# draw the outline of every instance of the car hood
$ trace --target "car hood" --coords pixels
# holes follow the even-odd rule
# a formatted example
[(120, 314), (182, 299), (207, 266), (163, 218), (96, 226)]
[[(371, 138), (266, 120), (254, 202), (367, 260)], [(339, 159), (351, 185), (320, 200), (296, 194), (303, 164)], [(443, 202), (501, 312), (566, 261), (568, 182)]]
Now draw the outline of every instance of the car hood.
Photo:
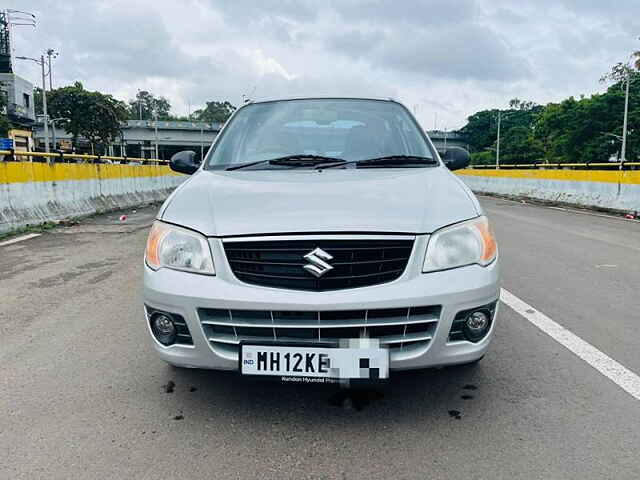
[(162, 220), (196, 230), (208, 236), (229, 236), (257, 234), (324, 232), (357, 232), (430, 233), (444, 226), (478, 216), (479, 212), (468, 189), (445, 167), (417, 169), (351, 169), (301, 170), (200, 171), (182, 185), (166, 203), (161, 213)]

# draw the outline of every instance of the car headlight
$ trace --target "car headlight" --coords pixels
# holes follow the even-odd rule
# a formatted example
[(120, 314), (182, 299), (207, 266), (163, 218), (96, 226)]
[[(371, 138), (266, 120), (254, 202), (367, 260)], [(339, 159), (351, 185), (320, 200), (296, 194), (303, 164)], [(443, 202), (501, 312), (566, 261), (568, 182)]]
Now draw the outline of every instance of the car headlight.
[(459, 223), (442, 229), (434, 233), (429, 239), (422, 272), (430, 272), (455, 268), (475, 264), (486, 266), (493, 262), (497, 255), (497, 243), (486, 217), (482, 216), (475, 219)]
[(154, 270), (164, 267), (177, 270), (210, 275), (216, 275), (209, 245), (205, 237), (195, 232), (157, 221), (152, 226), (148, 239), (145, 254), (145, 260), (148, 266)]

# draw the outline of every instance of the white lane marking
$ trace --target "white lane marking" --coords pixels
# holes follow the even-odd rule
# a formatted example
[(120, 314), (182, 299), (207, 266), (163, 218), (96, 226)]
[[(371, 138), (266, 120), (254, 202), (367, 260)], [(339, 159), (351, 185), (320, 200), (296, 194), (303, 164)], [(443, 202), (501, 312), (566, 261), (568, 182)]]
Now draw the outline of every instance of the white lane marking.
[(510, 307), (530, 322), (590, 365), (638, 400), (640, 400), (640, 377), (596, 348), (537, 310), (532, 307), (505, 289), (501, 289), (501, 301)]
[(40, 236), (42, 234), (36, 233), (31, 233), (33, 234), (29, 234), (14, 238), (13, 239), (2, 242), (0, 242), (0, 247), (10, 245), (16, 243), (33, 238)]

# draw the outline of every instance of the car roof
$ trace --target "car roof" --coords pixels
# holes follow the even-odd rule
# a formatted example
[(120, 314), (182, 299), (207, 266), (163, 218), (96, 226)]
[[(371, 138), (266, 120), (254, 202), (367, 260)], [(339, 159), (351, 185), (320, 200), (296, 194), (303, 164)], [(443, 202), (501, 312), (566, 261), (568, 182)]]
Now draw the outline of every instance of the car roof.
[(249, 100), (244, 104), (249, 104), (264, 103), (282, 101), (307, 100), (359, 100), (382, 101), (401, 103), (394, 99), (387, 97), (366, 97), (344, 96), (293, 96), (291, 97), (280, 97)]

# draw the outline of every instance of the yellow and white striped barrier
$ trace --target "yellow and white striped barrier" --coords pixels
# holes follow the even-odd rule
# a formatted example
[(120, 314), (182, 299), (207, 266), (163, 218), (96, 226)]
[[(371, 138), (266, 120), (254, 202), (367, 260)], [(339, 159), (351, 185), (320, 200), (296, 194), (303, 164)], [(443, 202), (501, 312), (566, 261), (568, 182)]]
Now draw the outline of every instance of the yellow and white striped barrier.
[(594, 207), (622, 211), (640, 211), (640, 170), (552, 169), (479, 169), (474, 168), (457, 171), (461, 178), (474, 192), (514, 196), (571, 204), (579, 206)]
[[(17, 162), (5, 162), (0, 162), (0, 234), (8, 232), (21, 227), (99, 212), (129, 207), (151, 202), (164, 200), (172, 190), (183, 181), (186, 177), (170, 170), (166, 164), (146, 165), (96, 163), (40, 163), (27, 161)], [(117, 157), (110, 157), (111, 161), (125, 160)], [(89, 161), (97, 160), (97, 156), (89, 156)], [(71, 158), (79, 158), (76, 154)]]

